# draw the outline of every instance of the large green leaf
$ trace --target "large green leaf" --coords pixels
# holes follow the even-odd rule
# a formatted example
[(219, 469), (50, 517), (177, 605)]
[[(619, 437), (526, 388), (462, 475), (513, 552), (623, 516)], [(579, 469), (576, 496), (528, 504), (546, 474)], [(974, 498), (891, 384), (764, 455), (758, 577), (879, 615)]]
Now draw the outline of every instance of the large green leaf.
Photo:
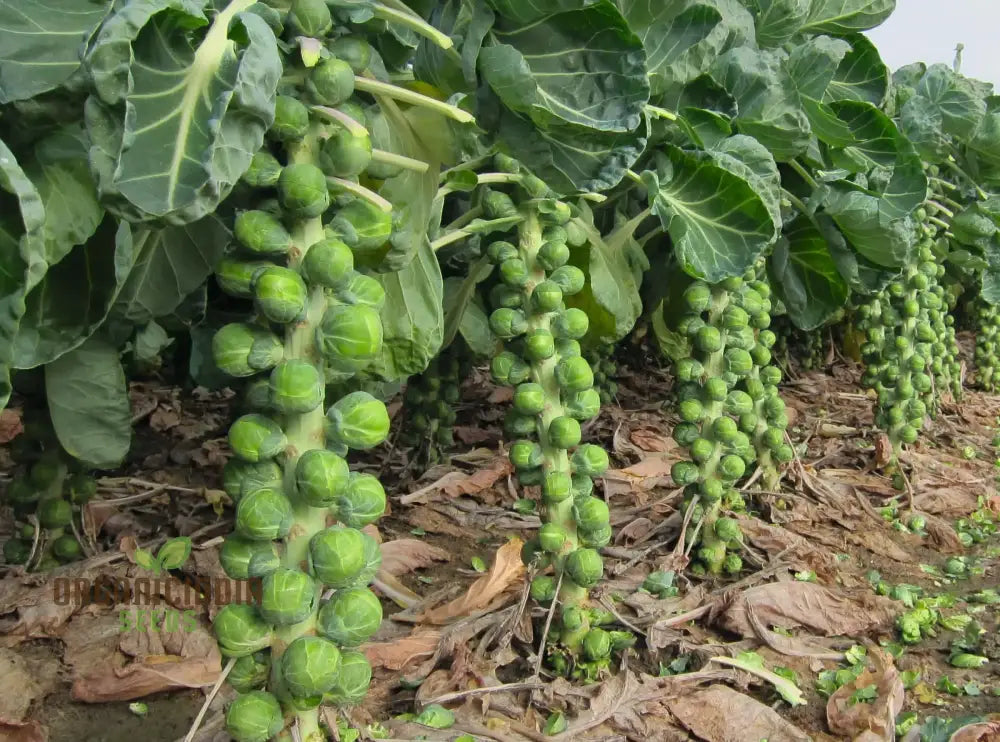
[(487, 0), (488, 4), (495, 10), (497, 14), (513, 25), (527, 25), (552, 14), (567, 12), (585, 8), (603, 2), (603, 0), (533, 0), (529, 3), (518, 0)]
[(25, 308), (25, 293), (42, 278), (47, 267), (42, 236), (45, 217), (44, 205), (36, 187), (20, 167), (14, 154), (0, 140), (0, 409), (6, 404), (11, 391), (10, 370), (14, 362), (14, 339)]
[(899, 272), (876, 265), (850, 246), (843, 234), (829, 215), (821, 212), (815, 215), (814, 222), (826, 242), (826, 246), (839, 273), (847, 282), (851, 291), (864, 295), (872, 295), (880, 290)]
[(770, 150), (777, 161), (788, 161), (803, 153), (809, 145), (811, 134), (809, 120), (802, 107), (800, 98), (779, 54), (745, 47), (729, 50), (719, 58), (711, 68), (711, 76), (736, 99), (739, 111), (734, 123), (738, 131), (754, 137)]
[(658, 2), (654, 0), (618, 0), (618, 7), (642, 42), (646, 52), (648, 72), (654, 95), (660, 95), (675, 79), (673, 67), (690, 50), (700, 44), (706, 43), (712, 33), (722, 21), (722, 16), (718, 9), (708, 4), (690, 4), (674, 2)]
[(879, 194), (882, 200), (881, 208), (887, 217), (895, 219), (911, 213), (927, 198), (927, 181), (922, 162), (912, 143), (903, 135), (891, 119), (870, 103), (858, 101), (840, 101), (828, 104), (830, 108), (851, 132), (854, 143), (845, 150), (846, 160), (841, 163), (836, 150), (832, 153), (834, 161), (846, 167), (850, 161), (864, 162), (868, 169), (880, 168), (892, 174)]
[(678, 261), (689, 274), (713, 282), (744, 273), (777, 237), (777, 229), (766, 193), (759, 193), (755, 183), (729, 170), (724, 159), (717, 159), (702, 151), (687, 151), (668, 145), (658, 171), (642, 173), (650, 197), (652, 209), (670, 235)]
[(4, 39), (0, 47), (0, 104), (28, 99), (59, 87), (73, 76), (80, 67), (80, 60), (82, 49), (112, 7), (112, 0), (12, 0), (0, 4), (0, 38)]
[(486, 313), (477, 302), (477, 286), (492, 273), (493, 268), (484, 257), (471, 266), (466, 277), (452, 276), (444, 280), (444, 310), (445, 326), (443, 336), (442, 347), (449, 347), (459, 333), (476, 355), (490, 357), (496, 349), (497, 340), (491, 331)]
[(120, 464), (129, 448), (131, 432), (131, 412), (126, 379), (120, 360), (118, 347), (96, 335), (45, 367), (46, 392), (51, 420), (60, 444), (73, 457), (95, 468), (110, 469)]
[(95, 143), (94, 156), (102, 192), (124, 200), (117, 206), (131, 218), (162, 217), (178, 224), (195, 221), (215, 209), (249, 165), (273, 119), (275, 91), (283, 69), (274, 34), (263, 18), (248, 10), (254, 0), (229, 0), (211, 17), (205, 10), (212, 4), (193, 0), (147, 0), (125, 4), (102, 25), (85, 60), (98, 97), (106, 112), (88, 111), (88, 126)]
[(781, 199), (781, 177), (774, 159), (766, 147), (752, 137), (741, 135), (737, 135), (721, 139), (706, 148), (705, 153), (717, 164), (749, 183), (768, 210), (775, 230), (779, 230), (782, 222), (780, 203)]
[[(647, 53), (654, 76), (654, 86), (658, 92), (676, 85), (682, 85), (699, 76), (727, 49), (753, 43), (754, 37), (753, 15), (737, 0), (618, 0), (618, 4), (634, 32), (645, 40)], [(719, 20), (703, 39), (685, 47), (685, 25), (694, 21), (695, 29), (701, 12), (697, 8), (709, 8), (715, 11)], [(660, 39), (666, 39), (668, 45), (679, 43), (671, 54), (671, 58), (660, 57)], [(675, 23), (679, 26), (676, 31), (671, 28)], [(702, 20), (707, 19), (709, 15), (702, 15)]]
[(639, 291), (642, 275), (649, 266), (645, 256), (633, 237), (634, 224), (623, 225), (604, 238), (595, 226), (592, 213), (586, 203), (581, 201), (579, 205), (580, 214), (574, 222), (587, 236), (586, 244), (571, 249), (571, 262), (584, 272), (587, 281), (581, 292), (565, 298), (566, 306), (580, 308), (586, 312), (590, 321), (588, 339), (598, 344), (610, 344), (619, 341), (631, 330), (642, 311), (642, 302)]
[(982, 271), (980, 297), (991, 305), (1000, 305), (1000, 244), (994, 239), (983, 253), (988, 266)]
[(903, 265), (910, 258), (915, 240), (913, 220), (889, 216), (893, 209), (888, 209), (882, 200), (874, 196), (854, 190), (833, 188), (825, 201), (825, 210), (834, 220), (853, 248), (875, 264), (888, 268), (893, 268)]
[(386, 292), (386, 300), (381, 312), (384, 336), (382, 353), (373, 370), (384, 380), (391, 381), (404, 378), (423, 371), (442, 346), (444, 327), (443, 302), (443, 281), (438, 262), (429, 242), (423, 240), (411, 261), (399, 271), (376, 276)]
[(793, 38), (800, 30), (810, 13), (811, 0), (756, 0), (757, 11), (755, 15), (755, 26), (757, 43), (762, 47), (779, 47)]
[(817, 34), (821, 33), (841, 35), (868, 30), (882, 24), (895, 9), (896, 0), (812, 0), (812, 6), (802, 32)]
[(596, 131), (578, 126), (564, 125), (543, 130), (511, 112), (503, 110), (496, 128), (501, 146), (507, 153), (530, 166), (532, 172), (543, 180), (557, 193), (563, 195), (581, 192), (604, 192), (618, 185), (646, 148), (646, 127), (642, 126), (634, 132), (620, 133)]
[(822, 325), (845, 304), (849, 294), (848, 285), (839, 272), (827, 246), (827, 240), (815, 225), (805, 217), (800, 217), (787, 226), (775, 247), (769, 261), (769, 273), (792, 321), (801, 329), (810, 330)]
[(925, 99), (941, 114), (943, 132), (963, 140), (971, 135), (986, 112), (986, 105), (983, 92), (974, 82), (960, 75), (944, 64), (935, 64), (930, 66), (916, 87), (916, 94)]
[(495, 14), (486, 4), (469, 0), (447, 0), (435, 3), (429, 19), (432, 25), (448, 34), (455, 42), (455, 46), (459, 53), (457, 57), (451, 49), (447, 51), (428, 39), (421, 39), (413, 63), (416, 78), (434, 86), (448, 95), (474, 91), (477, 85), (476, 64), (483, 42), (495, 21)]
[(556, 125), (571, 124), (599, 131), (627, 132), (637, 128), (649, 96), (649, 83), (642, 43), (610, 0), (599, 0), (586, 8), (539, 18), (526, 25), (504, 24), (502, 29), (495, 28), (490, 35), (491, 44), (480, 51), (479, 74), (509, 109), (531, 119), (539, 128), (546, 129)]
[(825, 102), (848, 100), (864, 101), (880, 107), (885, 100), (889, 89), (889, 73), (876, 48), (868, 38), (860, 34), (848, 36), (846, 40), (851, 44), (851, 51), (842, 59), (833, 79), (827, 87), (824, 98)]
[(985, 115), (968, 143), (967, 155), (976, 173), (985, 183), (995, 187), (1000, 184), (1000, 97), (991, 97), (989, 101), (990, 105)]
[(815, 36), (792, 48), (786, 64), (786, 68), (800, 96), (803, 108), (809, 120), (812, 130), (821, 141), (831, 146), (846, 146), (852, 142), (851, 132), (837, 117), (823, 101), (833, 77), (850, 48), (847, 42), (826, 36)]
[(112, 310), (114, 317), (137, 324), (144, 324), (155, 318), (170, 314), (208, 278), (231, 238), (230, 233), (216, 216), (210, 215), (190, 225), (172, 226), (157, 230), (138, 228), (134, 237), (135, 262), (124, 285), (118, 295)]

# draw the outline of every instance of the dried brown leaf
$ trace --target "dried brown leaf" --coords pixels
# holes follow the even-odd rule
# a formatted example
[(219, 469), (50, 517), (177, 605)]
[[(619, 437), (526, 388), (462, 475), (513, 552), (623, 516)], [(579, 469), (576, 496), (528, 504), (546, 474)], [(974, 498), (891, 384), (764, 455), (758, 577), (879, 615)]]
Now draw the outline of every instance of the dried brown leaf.
[(23, 430), (21, 412), (19, 409), (9, 408), (0, 411), (0, 445), (7, 444), (20, 434)]
[(383, 544), (381, 548), (382, 560), (380, 572), (396, 576), (400, 576), (412, 571), (429, 566), (436, 561), (448, 561), (451, 556), (449, 552), (418, 539), (411, 539), (407, 538), (394, 540)]
[(489, 608), (522, 580), (526, 570), (521, 560), (521, 550), (523, 543), (519, 538), (513, 538), (498, 549), (488, 572), (474, 582), (462, 596), (442, 606), (427, 610), (418, 618), (419, 621), (434, 624), (445, 624), (457, 619)]
[(512, 472), (509, 460), (505, 455), (496, 455), (488, 465), (470, 474), (458, 471), (450, 471), (436, 481), (400, 498), (400, 502), (405, 505), (420, 503), (421, 504), (436, 500), (447, 499), (467, 495), (474, 495), (492, 486), (496, 481)]
[(670, 473), (670, 469), (676, 458), (668, 458), (664, 455), (656, 454), (643, 459), (637, 463), (626, 468), (609, 470), (604, 475), (605, 491), (608, 496), (637, 492), (647, 492), (657, 487), (674, 487)]
[(950, 737), (949, 742), (1000, 742), (1000, 720), (992, 720), (978, 722), (964, 726), (958, 730)]
[[(892, 741), (895, 737), (895, 718), (902, 709), (905, 693), (902, 680), (889, 655), (871, 645), (869, 654), (876, 667), (874, 671), (865, 670), (854, 680), (840, 687), (829, 698), (826, 709), (827, 721), (832, 732), (862, 742), (878, 740)], [(850, 700), (855, 691), (872, 685), (876, 686), (877, 698), (871, 703), (856, 702), (852, 704)]]
[(38, 721), (30, 720), (23, 722), (11, 721), (0, 716), (0, 739), (4, 742), (46, 742), (47, 736), (44, 729)]
[(431, 656), (436, 652), (442, 635), (440, 630), (425, 628), (419, 628), (411, 634), (388, 642), (375, 642), (364, 644), (361, 649), (373, 667), (381, 667), (395, 671), (399, 671), (412, 662)]
[(668, 701), (668, 707), (671, 713), (689, 730), (700, 739), (710, 742), (746, 742), (766, 739), (770, 742), (808, 742), (811, 738), (796, 726), (786, 721), (775, 711), (752, 698), (723, 685), (714, 685)]
[(843, 635), (856, 637), (891, 626), (898, 611), (897, 604), (887, 598), (864, 592), (850, 595), (815, 583), (795, 581), (758, 585), (736, 594), (716, 621), (720, 626), (744, 637), (757, 636), (749, 613), (750, 607), (763, 626), (788, 629), (803, 628), (813, 633), (825, 636)]
[(34, 656), (30, 661), (20, 654), (9, 649), (0, 649), (0, 719), (10, 723), (18, 723), (23, 721), (32, 703), (56, 689), (58, 684), (59, 662), (53, 658), (42, 660)]

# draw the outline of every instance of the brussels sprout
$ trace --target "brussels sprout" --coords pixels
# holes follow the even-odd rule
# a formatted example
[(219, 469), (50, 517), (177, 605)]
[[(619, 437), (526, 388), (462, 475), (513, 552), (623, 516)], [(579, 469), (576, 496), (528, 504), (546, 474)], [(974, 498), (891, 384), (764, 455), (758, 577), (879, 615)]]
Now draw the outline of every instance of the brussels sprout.
[(591, 628), (584, 637), (582, 646), (584, 655), (591, 661), (596, 661), (607, 658), (611, 654), (612, 643), (611, 636), (606, 630), (599, 628)]
[(542, 313), (557, 311), (562, 305), (563, 294), (559, 286), (554, 281), (546, 280), (536, 285), (531, 295), (533, 309), (537, 312)]
[(283, 476), (281, 468), (274, 461), (264, 461), (252, 463), (234, 457), (227, 462), (223, 470), (223, 488), (234, 500), (256, 489), (267, 488), (280, 488)]
[(547, 271), (552, 272), (566, 264), (570, 257), (570, 251), (565, 241), (550, 240), (544, 243), (539, 250), (536, 257), (537, 262)]
[(324, 0), (292, 0), (287, 17), (287, 22), (292, 30), (298, 35), (312, 37), (321, 37), (327, 34), (333, 24), (333, 19), (330, 11)]
[(585, 336), (589, 328), (589, 319), (587, 315), (584, 311), (577, 308), (569, 308), (556, 316), (552, 323), (552, 333), (558, 337), (573, 339), (579, 339)]
[(545, 575), (541, 575), (533, 579), (530, 586), (530, 595), (532, 599), (539, 603), (546, 604), (550, 603), (556, 598), (556, 583), (553, 577)]
[[(233, 227), (234, 235), (241, 246), (254, 253), (269, 255), (278, 255), (287, 253), (292, 247), (292, 237), (277, 218), (264, 211), (250, 210), (241, 212), (235, 218)], [(242, 285), (235, 273), (235, 260), (225, 264), (238, 285)]]
[(271, 624), (278, 626), (289, 626), (304, 620), (312, 613), (317, 596), (317, 587), (313, 579), (308, 574), (296, 569), (280, 568), (263, 577), (259, 610), (262, 617)]
[(329, 422), (328, 433), (332, 439), (350, 448), (357, 450), (367, 450), (377, 445), (386, 439), (390, 423), (388, 413), (384, 404), (367, 392), (359, 391), (345, 395), (326, 411)]
[(346, 461), (335, 453), (322, 449), (314, 449), (303, 453), (296, 463), (295, 475), (296, 489), (306, 504), (312, 507), (321, 508), (333, 506), (340, 495), (344, 493), (349, 485), (351, 474)]
[(384, 513), (386, 506), (386, 497), (384, 489), (377, 478), (369, 474), (351, 473), (350, 483), (344, 492), (337, 497), (335, 505), (338, 520), (352, 528), (361, 528), (378, 520)]
[(494, 310), (489, 319), (490, 328), (493, 333), (499, 337), (504, 339), (508, 339), (516, 337), (526, 332), (527, 328), (527, 321), (524, 315), (520, 310), (502, 307)]
[(733, 553), (729, 553), (724, 557), (722, 568), (727, 574), (735, 575), (740, 573), (743, 567), (743, 563), (742, 558), (737, 554)]
[(724, 402), (727, 398), (729, 394), (729, 386), (723, 378), (713, 377), (706, 380), (704, 387), (704, 392), (707, 399), (716, 402)]
[(586, 277), (582, 270), (575, 266), (568, 265), (564, 265), (551, 272), (548, 279), (559, 287), (564, 296), (569, 296), (579, 293), (583, 288), (586, 281)]
[(284, 95), (278, 95), (275, 100), (275, 112), (274, 121), (268, 132), (269, 136), (281, 142), (290, 142), (298, 140), (304, 137), (309, 127), (309, 117), (308, 110), (305, 105), (295, 98)]
[(710, 353), (720, 350), (723, 346), (723, 340), (720, 331), (712, 325), (705, 325), (699, 329), (694, 338), (694, 344), (701, 352)]
[(516, 385), (526, 380), (531, 374), (530, 368), (524, 361), (514, 354), (508, 351), (503, 351), (491, 360), (491, 376), (496, 384)]
[(489, 219), (498, 219), (518, 216), (517, 208), (511, 198), (506, 194), (499, 191), (488, 191), (484, 197), (482, 204), (484, 211)]
[(742, 539), (742, 532), (737, 521), (735, 519), (723, 517), (716, 520), (714, 527), (714, 531), (717, 537), (723, 541), (738, 542)]
[(574, 447), (580, 443), (582, 435), (580, 424), (577, 420), (572, 417), (563, 415), (555, 418), (550, 421), (547, 431), (549, 444), (558, 448), (566, 449)]
[(643, 589), (659, 597), (666, 597), (677, 593), (677, 589), (674, 583), (676, 574), (672, 571), (661, 571), (657, 570), (652, 572), (647, 576), (642, 585)]
[(320, 168), (311, 163), (292, 163), (283, 169), (277, 185), (280, 204), (293, 215), (300, 218), (311, 218), (320, 216), (330, 206), (330, 197), (326, 181), (326, 176)]
[(68, 534), (64, 534), (55, 539), (52, 543), (51, 550), (54, 557), (59, 561), (63, 563), (68, 563), (77, 560), (82, 556), (83, 552), (81, 547), (75, 536)]
[(605, 472), (609, 465), (608, 455), (604, 449), (594, 444), (584, 444), (575, 451), (571, 458), (574, 473), (583, 474), (593, 477), (599, 477)]
[(271, 321), (279, 323), (290, 323), (301, 318), (304, 314), (308, 291), (300, 276), (293, 270), (276, 266), (264, 269), (255, 276), (253, 288), (255, 304), (260, 312)]
[(281, 340), (268, 330), (240, 323), (230, 323), (219, 329), (213, 337), (212, 344), (213, 359), (217, 367), (228, 375), (236, 377), (246, 377), (271, 368), (281, 361), (284, 350)]
[(245, 461), (256, 462), (273, 458), (283, 452), (287, 445), (287, 440), (279, 425), (268, 417), (257, 414), (248, 414), (239, 418), (234, 422), (229, 431), (229, 443), (235, 454)]
[(503, 261), (499, 266), (499, 271), (501, 279), (507, 286), (514, 288), (524, 287), (527, 283), (529, 277), (527, 267), (524, 261), (520, 257), (516, 257)]
[(213, 622), (213, 629), (222, 653), (230, 657), (243, 657), (268, 648), (272, 641), (272, 629), (251, 604), (232, 603), (221, 607)]
[(270, 406), (281, 414), (287, 415), (307, 413), (320, 406), (324, 398), (325, 385), (318, 368), (306, 360), (290, 359), (282, 362), (275, 367), (270, 375), (269, 386)]
[(319, 161), (321, 167), (324, 172), (332, 176), (344, 178), (354, 178), (360, 175), (368, 166), (372, 158), (372, 144), (368, 132), (362, 129), (357, 131), (344, 129), (340, 129), (328, 138), (324, 143), (321, 150)]
[(603, 561), (600, 555), (596, 550), (588, 548), (581, 548), (572, 552), (566, 557), (565, 564), (566, 573), (573, 582), (583, 588), (590, 588), (597, 584), (603, 575)]
[(523, 415), (512, 409), (509, 411), (504, 423), (504, 432), (511, 436), (526, 436), (536, 431), (536, 416), (529, 416)]
[(700, 475), (699, 467), (695, 464), (689, 461), (681, 461), (674, 462), (671, 468), (671, 476), (675, 484), (679, 486), (684, 486), (695, 483), (698, 479)]
[(538, 468), (543, 462), (543, 453), (541, 447), (536, 443), (529, 441), (517, 441), (510, 447), (509, 456), (511, 463), (519, 472)]
[(746, 465), (741, 457), (733, 454), (728, 454), (721, 457), (718, 467), (719, 474), (730, 481), (735, 481), (741, 478), (745, 472)]
[(267, 682), (270, 672), (270, 652), (263, 651), (241, 657), (236, 660), (226, 678), (230, 685), (241, 694), (261, 687)]
[(393, 228), (391, 215), (366, 200), (356, 199), (339, 209), (330, 226), (336, 236), (340, 236), (357, 251), (366, 252), (381, 249), (390, 238)]
[(542, 492), (544, 500), (548, 504), (555, 504), (567, 500), (571, 495), (573, 491), (573, 485), (571, 477), (567, 473), (559, 471), (546, 472), (542, 484)]
[(271, 153), (265, 150), (260, 150), (253, 155), (248, 170), (243, 174), (242, 178), (248, 185), (259, 188), (274, 186), (277, 182), (282, 170), (282, 165)]
[(591, 388), (569, 395), (564, 404), (565, 412), (572, 417), (580, 421), (592, 419), (598, 415), (600, 411), (601, 401), (601, 394), (595, 389)]
[(216, 281), (221, 289), (229, 295), (239, 298), (251, 299), (253, 295), (252, 287), (253, 277), (263, 269), (272, 265), (272, 263), (261, 261), (247, 261), (231, 258), (224, 258), (215, 266), (215, 273)]
[(556, 354), (562, 359), (568, 359), (582, 356), (582, 351), (579, 343), (577, 340), (566, 338), (558, 338), (555, 343)]
[(280, 559), (272, 542), (250, 540), (234, 535), (229, 535), (225, 540), (220, 550), (219, 555), (221, 565), (226, 574), (233, 579), (247, 579), (253, 577), (261, 577), (277, 569), (280, 565)]
[(346, 305), (338, 304), (330, 307), (326, 310), (316, 331), (317, 343), (324, 358), (336, 366), (351, 370), (358, 369), (375, 359), (381, 351), (383, 339), (383, 329), (380, 314), (372, 307), (364, 304)]
[(591, 476), (581, 473), (576, 473), (571, 476), (572, 488), (572, 494), (575, 501), (586, 497), (592, 494), (594, 485)]
[(545, 407), (546, 403), (546, 397), (544, 389), (539, 384), (531, 382), (521, 383), (516, 389), (513, 398), (514, 409), (521, 415), (536, 415), (541, 413)]
[(311, 245), (303, 258), (301, 268), (303, 276), (309, 283), (332, 289), (337, 289), (349, 280), (354, 274), (354, 263), (353, 254), (350, 249), (343, 241), (333, 238), (326, 238)]
[(366, 305), (378, 310), (385, 304), (385, 290), (377, 279), (367, 275), (355, 272), (343, 285), (335, 291), (336, 297), (345, 304), (353, 305), (360, 304)]
[(716, 444), (707, 439), (699, 437), (690, 444), (690, 453), (691, 457), (695, 462), (704, 463), (714, 456), (716, 448)]
[(726, 443), (731, 443), (736, 439), (739, 432), (737, 423), (731, 417), (721, 416), (712, 421), (711, 430), (713, 438), (718, 441)]
[(712, 296), (711, 288), (706, 284), (700, 281), (690, 284), (683, 294), (684, 302), (690, 312), (699, 313), (706, 311), (711, 306)]
[(342, 526), (334, 526), (323, 530), (313, 536), (309, 545), (309, 557), (310, 571), (323, 583), (334, 588), (344, 588), (357, 584), (363, 577), (367, 567), (366, 536), (359, 530)]
[(269, 692), (254, 690), (237, 696), (226, 711), (226, 726), (228, 734), (237, 742), (266, 742), (279, 734), (284, 726), (284, 716), (278, 700)]
[(499, 240), (491, 243), (487, 249), (487, 256), (493, 264), (499, 265), (508, 260), (518, 258), (520, 254), (518, 248), (509, 242)]
[(339, 672), (333, 686), (324, 697), (324, 701), (339, 707), (354, 705), (361, 702), (367, 693), (371, 681), (372, 671), (370, 664), (363, 653), (356, 651), (342, 651)]
[(710, 477), (702, 481), (699, 486), (701, 499), (706, 503), (712, 503), (717, 502), (722, 499), (726, 489), (725, 485), (718, 478)]
[(69, 525), (72, 521), (72, 507), (70, 503), (60, 498), (51, 498), (40, 501), (37, 512), (40, 525), (44, 528), (51, 529), (63, 528)]
[(336, 58), (329, 58), (322, 61), (311, 70), (306, 86), (308, 91), (317, 102), (326, 106), (337, 106), (346, 101), (354, 94), (355, 82), (354, 71), (349, 63)]
[(558, 384), (565, 392), (579, 392), (592, 388), (594, 383), (593, 371), (589, 363), (582, 356), (566, 357), (558, 363), (555, 370), (555, 376)]
[(574, 520), (579, 528), (584, 531), (596, 531), (605, 527), (609, 524), (610, 520), (609, 508), (605, 501), (595, 497), (588, 497), (574, 503), (573, 514)]
[(336, 591), (331, 599), (321, 607), (317, 620), (317, 630), (336, 644), (346, 647), (356, 647), (371, 638), (379, 628), (383, 615), (381, 603), (372, 591), (366, 587), (356, 587)]
[(83, 473), (76, 473), (69, 477), (67, 484), (67, 488), (72, 502), (78, 505), (82, 505), (89, 501), (96, 495), (97, 489), (97, 484), (95, 479), (90, 475)]
[(282, 492), (276, 489), (258, 489), (243, 496), (239, 501), (236, 509), (235, 528), (237, 533), (244, 538), (254, 541), (269, 541), (281, 538), (288, 534), (294, 519), (291, 504)]
[(285, 650), (280, 659), (280, 673), (284, 685), (294, 698), (308, 699), (320, 696), (334, 687), (340, 668), (341, 657), (339, 649), (331, 640), (318, 636), (300, 636), (292, 641)]
[(554, 554), (559, 553), (568, 542), (567, 536), (565, 531), (559, 524), (549, 522), (542, 525), (538, 535), (538, 541), (540, 546), (543, 551)]

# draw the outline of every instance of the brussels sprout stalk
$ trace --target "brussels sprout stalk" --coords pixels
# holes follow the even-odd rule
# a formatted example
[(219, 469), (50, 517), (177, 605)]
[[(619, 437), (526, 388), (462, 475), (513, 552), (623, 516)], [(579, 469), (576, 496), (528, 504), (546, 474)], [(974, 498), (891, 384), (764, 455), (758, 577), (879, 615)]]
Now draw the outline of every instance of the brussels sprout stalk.
[(331, 176), (327, 176), (327, 183), (330, 188), (335, 191), (345, 191), (354, 195), (367, 201), (382, 211), (388, 213), (392, 212), (392, 204), (381, 196), (373, 191), (357, 183), (341, 178)]
[(451, 38), (426, 22), (400, 3), (398, 9), (377, 2), (369, 6), (376, 18), (408, 28), (417, 34), (426, 38), (444, 50), (452, 49), (454, 44)]
[(367, 77), (354, 76), (355, 89), (373, 94), (397, 100), (414, 106), (426, 108), (461, 123), (474, 123), (474, 117), (469, 113), (453, 105), (447, 104), (430, 97), (399, 86), (381, 82)]
[[(415, 159), (376, 148), (372, 148), (371, 155), (373, 161), (420, 173), (426, 172), (430, 167), (428, 163)], [(312, 110), (338, 123), (351, 135), (355, 137), (368, 137), (369, 133), (367, 129), (354, 119), (342, 111), (325, 106), (313, 106)]]

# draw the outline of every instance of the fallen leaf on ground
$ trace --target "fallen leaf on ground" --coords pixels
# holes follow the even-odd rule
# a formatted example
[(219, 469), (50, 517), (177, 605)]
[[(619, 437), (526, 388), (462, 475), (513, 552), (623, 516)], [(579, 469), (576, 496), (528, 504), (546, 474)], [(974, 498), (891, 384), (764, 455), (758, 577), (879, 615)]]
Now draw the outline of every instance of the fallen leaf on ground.
[(441, 606), (425, 611), (417, 620), (433, 624), (446, 624), (456, 619), (488, 608), (500, 597), (523, 578), (525, 571), (521, 558), (522, 540), (513, 538), (498, 549), (488, 572), (473, 583), (463, 595)]
[(499, 479), (511, 473), (512, 469), (508, 457), (504, 455), (497, 455), (487, 466), (469, 474), (459, 471), (451, 471), (432, 483), (400, 498), (400, 502), (405, 505), (418, 503), (423, 504), (436, 499), (447, 499), (467, 495), (474, 495), (490, 487)]
[[(56, 689), (58, 684), (59, 662), (54, 658), (42, 660), (34, 656), (30, 661), (17, 652), (7, 649), (0, 649), (0, 718), (8, 723), (18, 723), (23, 721), (32, 703)], [(5, 739), (1, 734), (0, 739)]]
[(679, 445), (669, 435), (665, 435), (656, 431), (647, 429), (639, 429), (631, 432), (629, 436), (630, 440), (643, 451), (660, 453), (676, 451)]
[[(895, 720), (902, 707), (905, 693), (903, 683), (889, 655), (872, 645), (868, 653), (875, 666), (874, 672), (866, 669), (855, 679), (837, 689), (828, 700), (826, 710), (827, 722), (832, 732), (860, 742), (883, 740), (890, 742), (895, 738)], [(872, 686), (876, 695), (871, 703), (856, 701), (852, 703), (855, 693)]]
[(383, 667), (387, 669), (396, 671), (400, 670), (413, 661), (431, 656), (436, 652), (441, 638), (441, 631), (434, 629), (420, 628), (409, 635), (390, 641), (369, 643), (362, 645), (361, 649), (373, 667)]
[(736, 594), (716, 621), (720, 626), (744, 637), (756, 637), (750, 612), (752, 610), (763, 626), (789, 629), (802, 628), (824, 636), (859, 636), (891, 626), (899, 610), (898, 604), (884, 597), (862, 592), (855, 595), (849, 595), (815, 583), (795, 581), (758, 585)]
[(221, 670), (221, 658), (214, 636), (198, 623), (189, 632), (182, 628), (175, 631), (122, 631), (120, 611), (131, 612), (144, 609), (122, 605), (119, 610), (96, 616), (81, 616), (73, 622), (74, 630), (63, 637), (67, 648), (63, 660), (73, 668), (73, 698), (87, 702), (101, 702), (136, 699), (158, 692), (183, 688), (200, 688), (214, 684)]
[(994, 720), (992, 721), (982, 721), (967, 725), (959, 729), (950, 737), (948, 742), (997, 742), (1000, 738), (1000, 720)]
[(771, 742), (807, 742), (812, 738), (797, 727), (786, 721), (774, 710), (752, 698), (723, 685), (713, 685), (707, 688), (679, 697), (668, 702), (669, 711), (688, 729), (699, 738), (711, 742), (744, 742), (760, 740)]
[(673, 488), (674, 484), (670, 474), (671, 466), (677, 458), (656, 454), (643, 459), (634, 465), (621, 469), (614, 469), (606, 471), (603, 477), (605, 485), (605, 491), (608, 497), (620, 494), (626, 494), (636, 491), (649, 491), (657, 487), (665, 486)]
[(0, 739), (4, 742), (46, 742), (47, 737), (43, 728), (39, 722), (32, 720), (24, 722), (17, 722), (8, 720), (0, 716)]
[(449, 552), (420, 540), (406, 538), (387, 542), (381, 545), (382, 560), (380, 571), (395, 576), (400, 576), (407, 573), (430, 565), (437, 561), (448, 561), (451, 556)]
[(9, 409), (0, 410), (0, 445), (9, 443), (24, 430), (21, 417), (21, 410), (11, 408)]

